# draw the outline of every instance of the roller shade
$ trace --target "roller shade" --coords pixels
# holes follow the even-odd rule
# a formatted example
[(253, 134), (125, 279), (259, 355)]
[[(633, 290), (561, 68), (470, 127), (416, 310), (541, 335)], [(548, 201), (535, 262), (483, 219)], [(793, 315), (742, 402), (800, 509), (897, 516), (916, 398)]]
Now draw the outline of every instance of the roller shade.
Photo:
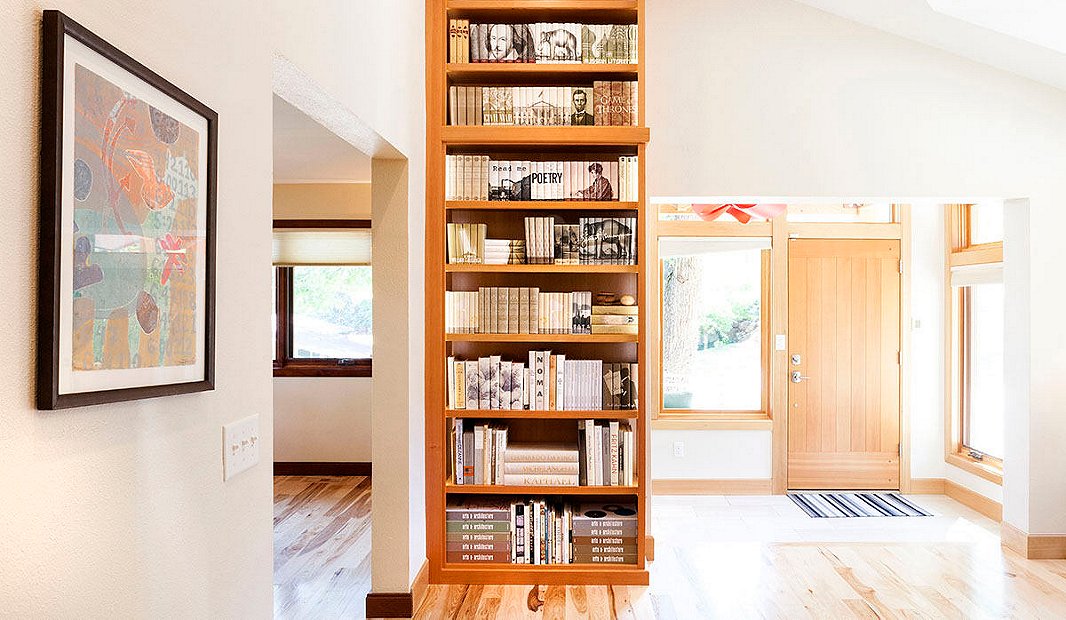
[(318, 266), (371, 265), (371, 231), (367, 227), (357, 229), (288, 229), (274, 230), (272, 259), (274, 266)]
[(692, 256), (724, 252), (731, 252), (751, 250), (769, 250), (771, 246), (771, 239), (766, 237), (659, 237), (659, 258), (664, 259), (686, 256)]
[(994, 263), (990, 264), (971, 265), (954, 267), (951, 270), (951, 287), (961, 287), (985, 284), (999, 284), (1003, 283), (1003, 274), (1002, 263)]

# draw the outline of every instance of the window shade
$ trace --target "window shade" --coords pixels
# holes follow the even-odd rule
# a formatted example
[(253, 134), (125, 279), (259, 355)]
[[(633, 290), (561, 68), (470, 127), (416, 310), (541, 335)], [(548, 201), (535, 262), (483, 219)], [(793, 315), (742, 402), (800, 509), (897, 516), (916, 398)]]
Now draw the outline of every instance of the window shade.
[(659, 242), (659, 255), (660, 259), (724, 252), (730, 252), (750, 250), (769, 250), (771, 246), (770, 238), (760, 237), (660, 237)]
[(371, 265), (371, 229), (361, 228), (359, 229), (292, 229), (274, 230), (272, 261), (275, 266), (320, 266)]
[(994, 263), (990, 264), (971, 265), (954, 267), (951, 270), (951, 287), (961, 287), (985, 284), (994, 284), (1003, 283), (1003, 276), (1002, 263)]

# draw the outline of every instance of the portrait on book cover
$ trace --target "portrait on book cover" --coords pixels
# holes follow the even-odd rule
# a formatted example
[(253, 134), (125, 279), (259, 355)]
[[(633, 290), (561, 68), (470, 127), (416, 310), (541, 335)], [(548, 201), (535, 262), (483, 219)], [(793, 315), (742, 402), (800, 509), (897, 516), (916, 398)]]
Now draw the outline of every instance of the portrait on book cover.
[[(67, 395), (82, 397), (67, 400), (85, 404), (209, 389), (209, 223), (214, 197), (208, 186), (209, 130), (213, 132), (214, 113), (193, 100), (185, 103), (166, 91), (174, 88), (135, 63), (129, 67), (100, 52), (97, 40), (63, 34), (63, 56), (56, 85), (63, 105), (54, 112), (60, 123), (55, 161), (58, 193), (41, 214), (55, 230), (55, 269), (42, 278), (42, 294), (54, 294), (55, 344), (53, 404)], [(167, 392), (140, 392), (136, 389), (170, 386)], [(82, 35), (81, 26), (67, 26)]]
[(486, 29), (485, 46), (486, 55), (490, 62), (533, 62), (535, 51), (533, 38), (528, 25), (524, 24), (489, 24)]
[(595, 125), (594, 115), (588, 111), (589, 97), (588, 89), (578, 88), (574, 88), (572, 94), (572, 105), (573, 113), (571, 114), (570, 125), (585, 126)]

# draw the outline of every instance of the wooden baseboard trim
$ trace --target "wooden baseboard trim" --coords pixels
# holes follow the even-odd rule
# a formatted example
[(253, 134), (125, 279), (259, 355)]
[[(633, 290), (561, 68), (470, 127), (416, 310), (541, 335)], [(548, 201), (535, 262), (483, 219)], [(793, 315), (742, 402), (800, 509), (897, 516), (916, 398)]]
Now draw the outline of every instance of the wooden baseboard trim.
[(651, 481), (652, 495), (770, 495), (772, 491), (771, 479), (660, 479)]
[(1028, 559), (1037, 560), (1059, 560), (1066, 559), (1066, 535), (1028, 534), (1003, 521), (1001, 525), (1001, 542), (1002, 546), (1011, 550)]
[(413, 598), (411, 592), (402, 593), (376, 593), (372, 592), (367, 594), (365, 608), (367, 618), (409, 618), (413, 616)]
[(429, 568), (428, 561), (424, 561), (412, 583), (410, 592), (390, 593), (367, 593), (365, 605), (367, 618), (410, 618), (423, 602), (428, 590)]
[(371, 476), (372, 467), (370, 462), (273, 462), (273, 475), (278, 476)]
[(985, 516), (996, 521), (1002, 521), (1002, 507), (1000, 503), (986, 497), (961, 485), (950, 480), (944, 480), (944, 494), (949, 497), (975, 510)]
[(917, 478), (911, 479), (909, 493), (912, 494), (945, 494), (945, 479), (941, 478)]

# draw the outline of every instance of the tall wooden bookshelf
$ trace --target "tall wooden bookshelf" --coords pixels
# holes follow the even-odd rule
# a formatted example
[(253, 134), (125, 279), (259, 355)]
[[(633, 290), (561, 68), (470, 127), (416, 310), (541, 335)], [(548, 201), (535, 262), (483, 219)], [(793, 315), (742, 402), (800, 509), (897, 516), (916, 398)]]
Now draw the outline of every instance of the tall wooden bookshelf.
[[(426, 0), (427, 137), (426, 184), (426, 367), (425, 404), (427, 543), (430, 583), (491, 584), (584, 584), (647, 585), (646, 554), (648, 471), (646, 459), (648, 389), (646, 376), (653, 371), (646, 362), (646, 229), (645, 150), (650, 135), (645, 123), (644, 40), (644, 0)], [(637, 563), (621, 565), (579, 564), (462, 564), (446, 562), (446, 505), (449, 499), (464, 497), (539, 497), (633, 503), (638, 510)], [(525, 438), (556, 440), (583, 418), (635, 420), (636, 486), (567, 487), (456, 485), (449, 479), (449, 423), (455, 417), (484, 419), (524, 425)], [(446, 356), (455, 355), (469, 359), (495, 353), (521, 360), (531, 348), (552, 349), (572, 357), (639, 363), (639, 408), (625, 411), (475, 411), (447, 409)], [(571, 202), (555, 201), (499, 202), (446, 200), (446, 154), (487, 154), (516, 158), (525, 154), (573, 156), (596, 154), (638, 157), (638, 200), (634, 202)], [(610, 291), (635, 295), (639, 309), (638, 335), (448, 334), (445, 329), (445, 291), (476, 290), (480, 286), (537, 286), (544, 290)], [(446, 223), (488, 222), (491, 236), (521, 238), (522, 217), (539, 215), (575, 218), (613, 215), (638, 218), (636, 265), (452, 264), (447, 263)], [(599, 80), (637, 80), (638, 118), (637, 126), (448, 126), (448, 86), (453, 85), (569, 85)], [(637, 64), (449, 64), (448, 59), (448, 19), (487, 23), (565, 22), (637, 25), (639, 51)]]

